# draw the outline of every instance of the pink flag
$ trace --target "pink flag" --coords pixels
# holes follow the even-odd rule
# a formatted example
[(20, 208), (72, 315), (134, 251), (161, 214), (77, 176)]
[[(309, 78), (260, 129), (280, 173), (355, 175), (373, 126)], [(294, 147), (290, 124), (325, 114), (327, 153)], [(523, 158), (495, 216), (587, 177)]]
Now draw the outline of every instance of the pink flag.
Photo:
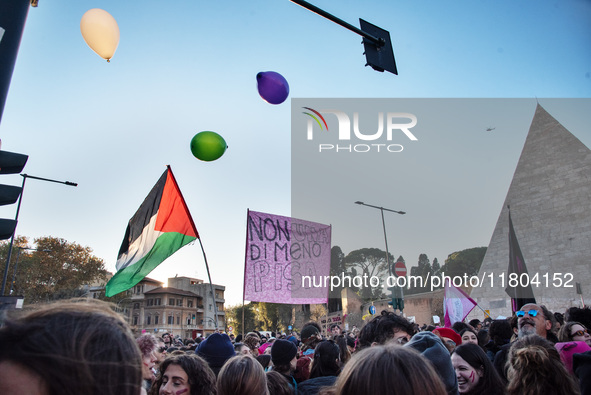
[(477, 304), (472, 298), (462, 290), (452, 285), (450, 280), (448, 277), (445, 287), (444, 302), (443, 306), (444, 310), (444, 321), (445, 327), (449, 328), (456, 322), (464, 320), (466, 316), (470, 313)]
[(328, 290), (330, 286), (331, 232), (330, 226), (298, 219), (251, 211), (249, 209), (247, 220), (247, 233), (244, 284), (244, 300), (288, 304), (313, 304), (328, 303)]

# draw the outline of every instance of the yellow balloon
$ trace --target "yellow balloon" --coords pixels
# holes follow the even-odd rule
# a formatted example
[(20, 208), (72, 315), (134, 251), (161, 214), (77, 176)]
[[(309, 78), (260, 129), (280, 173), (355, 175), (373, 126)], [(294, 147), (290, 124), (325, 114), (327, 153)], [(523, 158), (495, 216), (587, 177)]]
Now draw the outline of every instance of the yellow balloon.
[(119, 28), (116, 21), (108, 12), (101, 9), (96, 8), (88, 11), (83, 15), (80, 24), (81, 33), (85, 41), (90, 48), (100, 56), (109, 62), (116, 50), (118, 46), (120, 35)]

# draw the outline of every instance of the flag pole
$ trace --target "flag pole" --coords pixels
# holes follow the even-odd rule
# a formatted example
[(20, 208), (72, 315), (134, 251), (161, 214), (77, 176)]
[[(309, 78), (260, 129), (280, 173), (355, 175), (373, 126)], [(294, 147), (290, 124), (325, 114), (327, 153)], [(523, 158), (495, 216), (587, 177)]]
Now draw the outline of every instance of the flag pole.
[[(517, 309), (516, 308), (516, 301), (512, 296), (511, 298), (511, 309), (513, 314)], [(508, 213), (509, 219), (509, 226), (511, 229), (511, 217), (510, 204), (507, 204)], [(509, 243), (510, 250), (509, 252), (511, 255), (511, 243)], [(509, 272), (508, 271), (507, 276), (509, 276)], [(510, 232), (509, 230), (509, 234), (510, 236)], [(511, 256), (510, 259), (511, 261)]]
[(212, 296), (213, 299), (214, 317), (215, 318), (214, 323), (216, 331), (218, 331), (218, 322), (217, 305), (215, 299), (215, 295), (208, 264), (206, 256), (203, 245), (201, 241), (201, 238), (198, 238), (201, 248), (205, 263), (208, 277), (210, 285), (210, 289)]
[(241, 330), (242, 337), (244, 340), (245, 324), (245, 308), (244, 308), (246, 285), (245, 281), (246, 279), (246, 265), (248, 250), (248, 222), (250, 217), (249, 216), (250, 211), (248, 207), (247, 209), (247, 218), (245, 244), (245, 261), (243, 279), (243, 287), (242, 310), (242, 332)]
[(214, 326), (216, 331), (218, 331), (218, 321), (217, 306), (212, 282), (208, 263), (201, 238), (197, 230), (191, 215), (186, 204), (186, 202), (179, 188), (173, 173), (170, 165), (167, 165), (167, 168), (170, 173), (171, 177), (175, 184), (177, 188), (176, 188), (183, 201), (183, 205), (188, 215), (190, 221), (199, 241), (206, 267), (208, 278), (210, 285), (210, 289), (212, 296), (213, 300), (214, 316)]
[(492, 318), (483, 308), (478, 305), (480, 304), (476, 304), (476, 308), (477, 307), (483, 311), (486, 316), (492, 319)]

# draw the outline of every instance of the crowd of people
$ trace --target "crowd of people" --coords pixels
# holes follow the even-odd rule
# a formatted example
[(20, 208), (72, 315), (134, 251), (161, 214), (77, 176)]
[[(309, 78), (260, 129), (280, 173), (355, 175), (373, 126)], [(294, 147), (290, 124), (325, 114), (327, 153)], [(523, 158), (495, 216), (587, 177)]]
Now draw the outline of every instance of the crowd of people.
[(333, 325), (327, 335), (316, 322), (308, 322), (298, 331), (268, 335), (255, 331), (242, 335), (214, 333), (205, 338), (183, 339), (166, 332), (159, 337), (147, 333), (135, 338), (129, 327), (109, 303), (85, 300), (55, 303), (10, 317), (0, 328), (0, 395), (100, 394), (159, 395), (357, 395), (400, 394), (450, 395), (455, 394), (591, 394), (591, 338), (587, 330), (591, 325), (591, 309), (573, 307), (562, 313), (553, 313), (541, 304), (526, 304), (508, 319), (456, 322), (450, 328), (416, 324), (391, 311), (382, 311), (359, 330), (343, 331), (339, 325)]

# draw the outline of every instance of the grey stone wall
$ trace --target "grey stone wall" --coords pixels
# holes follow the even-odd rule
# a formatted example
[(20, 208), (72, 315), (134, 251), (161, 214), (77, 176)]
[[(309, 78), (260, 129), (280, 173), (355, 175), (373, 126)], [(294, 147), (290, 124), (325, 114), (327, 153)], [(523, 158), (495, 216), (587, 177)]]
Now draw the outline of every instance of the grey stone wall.
[[(537, 302), (546, 305), (550, 310), (562, 312), (572, 306), (581, 306), (581, 295), (576, 294), (576, 283), (580, 283), (585, 301), (591, 301), (591, 151), (538, 104), (517, 166), (480, 271), (479, 278), (485, 276), (485, 285), (472, 289), (471, 295), (482, 308), (489, 309), (493, 318), (499, 315), (511, 316), (511, 303), (501, 284), (501, 275), (506, 275), (509, 261), (509, 226), (507, 205), (510, 205), (511, 216), (518, 241), (531, 278), (537, 274), (540, 285), (532, 286)], [(475, 309), (468, 318), (481, 318), (482, 311)]]

